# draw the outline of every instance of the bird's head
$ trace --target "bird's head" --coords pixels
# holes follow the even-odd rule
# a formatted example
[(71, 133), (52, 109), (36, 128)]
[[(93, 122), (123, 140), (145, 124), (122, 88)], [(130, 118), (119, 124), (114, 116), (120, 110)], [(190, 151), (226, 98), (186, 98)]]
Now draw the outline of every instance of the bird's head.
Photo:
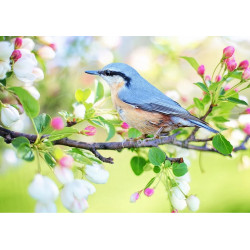
[(100, 76), (111, 86), (115, 84), (120, 84), (118, 83), (124, 82), (128, 87), (130, 85), (132, 80), (140, 75), (139, 74), (135, 69), (134, 69), (130, 66), (126, 64), (122, 63), (113, 63), (106, 66), (100, 70), (96, 71), (85, 71), (85, 73), (89, 74), (98, 75)]

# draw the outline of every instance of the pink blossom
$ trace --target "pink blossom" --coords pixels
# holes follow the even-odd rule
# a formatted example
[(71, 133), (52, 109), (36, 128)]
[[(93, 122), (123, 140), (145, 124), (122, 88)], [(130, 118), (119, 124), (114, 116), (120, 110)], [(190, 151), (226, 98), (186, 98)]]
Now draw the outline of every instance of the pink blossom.
[(144, 190), (144, 194), (149, 197), (153, 195), (154, 193), (154, 189), (150, 188), (147, 188)]
[(22, 45), (22, 38), (17, 37), (15, 40), (15, 49), (19, 49)]
[(129, 125), (125, 122), (124, 121), (121, 125), (122, 128), (125, 129), (129, 129)]
[(84, 131), (85, 135), (90, 136), (94, 136), (96, 133), (96, 128), (93, 126), (87, 126)]
[(215, 82), (220, 82), (222, 78), (222, 76), (221, 75), (217, 75), (215, 79)]
[(70, 168), (73, 164), (74, 160), (72, 156), (68, 155), (66, 155), (62, 157), (59, 161), (59, 163), (61, 167), (65, 167)]
[(205, 69), (204, 65), (200, 65), (197, 70), (197, 73), (202, 76), (204, 75), (205, 71)]
[(250, 68), (248, 68), (244, 70), (242, 74), (242, 79), (246, 80), (250, 79)]
[(225, 48), (224, 47), (223, 53), (224, 57), (228, 58), (232, 56), (233, 55), (235, 51), (234, 47), (230, 46), (229, 46)]
[(174, 209), (170, 212), (173, 213), (178, 213), (178, 210), (176, 209)]
[(248, 108), (244, 111), (248, 114), (250, 114), (250, 108)]
[(139, 193), (137, 192), (133, 194), (132, 194), (130, 198), (130, 202), (132, 203), (136, 202), (139, 198)]
[(205, 77), (205, 81), (211, 81), (211, 79), (210, 75), (206, 75)]
[(55, 52), (56, 50), (56, 45), (54, 43), (50, 43), (52, 44), (49, 44), (49, 48), (50, 46)]
[(250, 124), (246, 124), (246, 125), (243, 130), (247, 135), (250, 135)]
[(237, 64), (235, 60), (233, 59), (234, 60), (230, 60), (226, 63), (227, 65), (227, 69), (231, 72), (235, 70), (237, 66)]
[(228, 84), (224, 86), (224, 90), (226, 91), (230, 89), (231, 89), (230, 85)]
[(60, 117), (56, 117), (52, 119), (51, 124), (52, 128), (54, 128), (56, 130), (60, 130), (64, 128), (64, 123), (62, 118)]
[(241, 62), (240, 63), (238, 67), (238, 69), (244, 70), (248, 68), (249, 64), (248, 60), (245, 60)]
[(22, 57), (22, 54), (20, 50), (14, 50), (11, 56), (11, 57), (14, 61), (15, 62)]
[(237, 88), (234, 89), (235, 92), (239, 92), (239, 89)]

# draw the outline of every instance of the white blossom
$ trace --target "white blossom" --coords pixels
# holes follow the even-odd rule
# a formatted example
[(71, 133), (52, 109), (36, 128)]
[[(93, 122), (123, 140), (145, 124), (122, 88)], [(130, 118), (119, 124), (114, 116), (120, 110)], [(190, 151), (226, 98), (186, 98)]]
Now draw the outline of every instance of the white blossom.
[(6, 41), (2, 41), (1, 43), (0, 41), (0, 61), (4, 61), (9, 63), (9, 60), (13, 51), (14, 51), (14, 45)]
[(188, 172), (184, 175), (179, 177), (175, 177), (176, 180), (179, 181), (184, 181), (188, 183), (191, 181), (190, 173)]
[(74, 109), (73, 114), (74, 112), (75, 117), (80, 119), (84, 119), (86, 110), (85, 106), (82, 104), (78, 104), (80, 105), (73, 105)]
[(184, 181), (177, 180), (176, 183), (177, 181), (178, 186), (172, 187), (171, 190), (172, 194), (173, 194), (177, 197), (175, 198), (181, 199), (185, 199), (185, 195), (187, 195), (190, 190), (190, 187), (188, 183)]
[(236, 120), (230, 119), (229, 121), (224, 123), (225, 125), (226, 126), (230, 128), (237, 128), (238, 126), (238, 122)]
[(244, 125), (249, 124), (250, 124), (250, 114), (243, 114), (239, 116), (238, 120), (240, 124), (244, 126)]
[(6, 77), (6, 73), (11, 70), (11, 66), (10, 66), (9, 62), (1, 61), (1, 58), (0, 61), (0, 80), (5, 79)]
[(37, 101), (40, 97), (40, 94), (38, 90), (33, 86), (25, 85), (23, 88), (26, 89)]
[(187, 205), (190, 210), (194, 212), (198, 210), (199, 208), (200, 202), (199, 198), (193, 195), (192, 195), (190, 196), (186, 199), (186, 201)]
[(61, 192), (61, 200), (65, 208), (72, 212), (81, 212), (85, 211), (88, 207), (88, 204), (87, 199), (89, 195), (94, 193), (96, 191), (95, 190), (94, 186), (86, 181), (78, 179), (75, 179), (75, 180), (65, 185)]
[(13, 123), (19, 120), (20, 118), (19, 111), (18, 113), (17, 109), (12, 106), (8, 104), (8, 105), (5, 106), (7, 107), (2, 107), (1, 112), (1, 122), (2, 122), (4, 126), (10, 127)]
[(66, 184), (72, 182), (74, 180), (74, 176), (72, 170), (68, 168), (64, 167), (55, 167), (54, 170), (54, 172), (57, 178), (62, 184)]
[(45, 204), (49, 203), (53, 201), (58, 197), (59, 191), (57, 185), (49, 178), (40, 174), (36, 174), (34, 179), (29, 186), (28, 190), (31, 197)]
[(108, 171), (104, 169), (103, 165), (101, 165), (97, 163), (93, 163), (93, 165), (86, 165), (85, 174), (86, 172), (86, 178), (91, 181), (97, 184), (105, 184), (108, 180), (109, 176), (109, 172)]
[(232, 131), (231, 135), (229, 140), (231, 144), (235, 147), (239, 145), (241, 141), (243, 141), (245, 139), (245, 135), (244, 132), (239, 129), (236, 129)]
[(54, 202), (44, 203), (38, 201), (36, 204), (35, 208), (35, 212), (38, 213), (56, 213), (57, 211), (56, 204)]
[(33, 72), (34, 69), (37, 65), (37, 61), (34, 54), (29, 51), (30, 50), (24, 49), (20, 49), (22, 55), (20, 59), (18, 59), (18, 61), (14, 63), (13, 68), (13, 70), (18, 80), (29, 83), (35, 81), (36, 77), (36, 76)]
[(20, 49), (25, 49), (31, 51), (34, 49), (35, 45), (34, 41), (32, 39), (28, 38), (22, 38), (22, 44)]
[(55, 52), (51, 47), (47, 46), (44, 46), (38, 49), (38, 55), (42, 58), (46, 60), (50, 60), (54, 58), (55, 56)]
[(44, 72), (42, 71), (43, 70), (37, 67), (35, 67), (32, 72), (35, 76), (36, 77), (34, 81), (36, 82), (40, 81), (44, 79)]
[(184, 210), (186, 208), (187, 204), (185, 199), (179, 199), (173, 194), (172, 193), (170, 200), (173, 207), (178, 210)]

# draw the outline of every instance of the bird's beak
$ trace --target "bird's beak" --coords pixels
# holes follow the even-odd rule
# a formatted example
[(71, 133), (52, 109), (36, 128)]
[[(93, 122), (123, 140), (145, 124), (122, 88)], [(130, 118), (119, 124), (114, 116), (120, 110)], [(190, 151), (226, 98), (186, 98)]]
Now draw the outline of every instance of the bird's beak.
[(99, 71), (85, 71), (85, 73), (93, 75), (100, 75)]

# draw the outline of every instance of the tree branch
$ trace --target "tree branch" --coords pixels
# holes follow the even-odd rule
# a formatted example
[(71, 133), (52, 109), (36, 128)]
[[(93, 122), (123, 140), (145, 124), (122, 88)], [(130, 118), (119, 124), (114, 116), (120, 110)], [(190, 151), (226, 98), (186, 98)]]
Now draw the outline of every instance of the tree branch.
[[(177, 140), (176, 137), (180, 132), (178, 132), (170, 136), (163, 137), (156, 139), (132, 140), (126, 140), (122, 142), (108, 142), (90, 143), (64, 138), (53, 142), (54, 145), (61, 145), (71, 147), (79, 148), (88, 150), (94, 154), (98, 158), (102, 161), (109, 163), (113, 163), (113, 159), (110, 157), (106, 158), (99, 153), (98, 150), (120, 150), (125, 148), (129, 149), (132, 148), (155, 147), (159, 145), (169, 144), (184, 148), (189, 149), (200, 151), (212, 152), (221, 154), (216, 149), (207, 147), (209, 146), (205, 143), (213, 138), (203, 139), (193, 139), (189, 138), (186, 140)], [(6, 143), (10, 143), (16, 138), (21, 136), (25, 137), (29, 140), (31, 144), (35, 142), (37, 136), (33, 134), (29, 134), (12, 131), (7, 129), (0, 126), (0, 136), (3, 137)], [(246, 150), (245, 144), (246, 144), (250, 137), (248, 135), (239, 147), (234, 148), (234, 152), (242, 150)], [(184, 160), (181, 158), (167, 158), (172, 162), (181, 162)], [(204, 146), (201, 146), (190, 144), (192, 142), (205, 142)], [(46, 135), (41, 137), (44, 138), (49, 135)]]

